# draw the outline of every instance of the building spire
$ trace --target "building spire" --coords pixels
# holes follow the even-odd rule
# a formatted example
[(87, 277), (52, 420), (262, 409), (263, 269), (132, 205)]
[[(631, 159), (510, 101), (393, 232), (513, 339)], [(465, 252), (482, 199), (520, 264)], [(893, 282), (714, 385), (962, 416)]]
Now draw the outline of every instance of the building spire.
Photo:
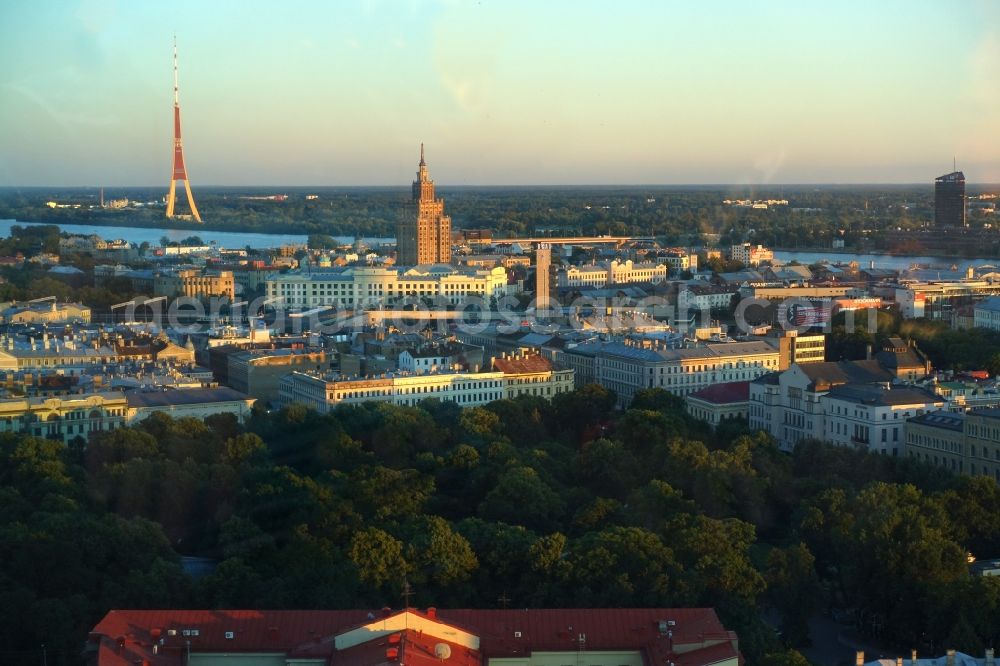
[(173, 38), (173, 56), (174, 90), (174, 102), (175, 106), (179, 106), (179, 90), (178, 79), (177, 46), (176, 33)]
[(419, 166), (426, 166), (426, 164), (424, 154), (424, 144), (425, 143), (421, 142), (420, 147), (420, 159)]

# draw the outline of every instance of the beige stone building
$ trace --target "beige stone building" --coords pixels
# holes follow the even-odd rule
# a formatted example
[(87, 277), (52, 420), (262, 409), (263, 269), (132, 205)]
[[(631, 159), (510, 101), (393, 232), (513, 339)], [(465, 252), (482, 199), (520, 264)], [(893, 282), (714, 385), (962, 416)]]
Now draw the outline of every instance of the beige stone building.
[(45, 302), (14, 304), (4, 311), (4, 322), (9, 323), (57, 323), (72, 322), (91, 323), (91, 308), (78, 303), (58, 303), (54, 301), (50, 303)]
[(235, 283), (232, 271), (217, 271), (181, 270), (174, 273), (158, 274), (154, 279), (154, 296), (203, 298), (218, 297), (228, 297), (231, 301), (235, 295)]
[(560, 393), (568, 392), (574, 390), (574, 371), (570, 369), (555, 369), (551, 361), (537, 353), (522, 350), (516, 353), (506, 354), (493, 360), (493, 369), (503, 372), (504, 394), (505, 399), (513, 399), (521, 395), (530, 395), (549, 398)]
[(451, 219), (444, 214), (444, 200), (436, 198), (434, 182), (430, 177), (424, 157), (423, 143), (421, 145), (421, 156), (416, 180), (412, 183), (412, 194), (416, 209), (414, 218), (402, 222), (397, 228), (397, 265), (408, 266), (426, 264), (451, 263)]
[(68, 442), (78, 436), (87, 439), (94, 433), (116, 429), (125, 425), (128, 418), (128, 405), (124, 394), (116, 391), (109, 392), (51, 397), (38, 397), (0, 400), (0, 433), (21, 433)]
[(960, 474), (989, 476), (1000, 483), (1000, 409), (978, 409), (967, 412), (933, 411), (908, 419), (905, 424), (905, 436), (904, 455), (930, 463)]

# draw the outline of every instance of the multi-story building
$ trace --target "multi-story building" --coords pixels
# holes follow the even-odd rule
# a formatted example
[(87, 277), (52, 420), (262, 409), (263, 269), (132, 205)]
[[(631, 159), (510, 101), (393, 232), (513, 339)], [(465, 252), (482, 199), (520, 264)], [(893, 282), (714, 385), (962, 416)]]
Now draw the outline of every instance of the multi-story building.
[(937, 411), (910, 418), (905, 422), (905, 438), (904, 455), (943, 467), (957, 473), (973, 475), (987, 475), (1000, 483), (1000, 409), (976, 409), (966, 412), (953, 412)]
[(505, 268), (479, 269), (436, 264), (431, 266), (389, 268), (371, 267), (352, 267), (326, 272), (298, 272), (275, 276), (267, 280), (267, 297), (272, 298), (286, 307), (312, 308), (326, 306), (356, 310), (365, 306), (390, 305), (413, 297), (420, 298), (443, 299), (449, 304), (458, 305), (472, 297), (488, 301), (494, 297), (499, 298), (507, 293), (507, 276)]
[(338, 375), (334, 376), (294, 372), (280, 379), (279, 405), (286, 406), (297, 402), (326, 414), (340, 404), (358, 404), (372, 401), (411, 406), (430, 398), (453, 402), (463, 407), (480, 406), (504, 397), (503, 372), (466, 373), (448, 372), (436, 372), (419, 374), (387, 373), (381, 376), (366, 378), (344, 378)]
[(773, 328), (767, 332), (765, 337), (770, 340), (779, 348), (779, 370), (785, 370), (797, 363), (817, 363), (825, 361), (825, 348), (826, 336), (822, 334), (799, 334), (797, 329)]
[(305, 370), (324, 371), (330, 368), (330, 358), (325, 350), (312, 348), (302, 349), (282, 348), (280, 349), (254, 349), (233, 353), (228, 356), (228, 366), (227, 380), (229, 387), (265, 402), (277, 402), (279, 379), (293, 370)]
[(91, 308), (78, 303), (59, 303), (53, 301), (50, 303), (42, 302), (12, 303), (3, 313), (3, 323), (91, 323)]
[(165, 412), (177, 418), (184, 417), (204, 418), (213, 414), (232, 413), (242, 422), (248, 415), (255, 399), (227, 388), (197, 388), (156, 391), (111, 391), (0, 400), (0, 433), (7, 432), (23, 433), (68, 442), (78, 437), (88, 439), (96, 433), (105, 432), (141, 421), (155, 412)]
[(683, 249), (675, 249), (666, 249), (663, 259), (674, 273), (679, 273), (685, 271), (698, 271), (698, 255)]
[(1000, 281), (995, 281), (980, 279), (965, 279), (948, 281), (914, 282), (903, 284), (893, 284), (875, 289), (893, 298), (904, 318), (916, 318), (943, 319), (950, 322), (953, 309), (990, 296), (1000, 295)]
[(549, 398), (560, 393), (573, 390), (572, 370), (556, 370), (544, 359), (537, 360), (495, 359), (494, 364), (498, 369), (485, 372), (432, 371), (417, 373), (399, 372), (364, 378), (349, 378), (336, 375), (295, 372), (285, 376), (280, 380), (279, 403), (284, 406), (299, 402), (324, 413), (328, 412), (340, 404), (355, 404), (372, 401), (411, 406), (430, 398), (453, 402), (463, 407), (479, 406), (494, 401), (526, 394)]
[(559, 287), (579, 287), (583, 286), (602, 287), (619, 284), (640, 283), (647, 283), (658, 284), (666, 279), (668, 271), (668, 265), (664, 263), (648, 262), (642, 262), (636, 263), (631, 260), (620, 262), (616, 260), (610, 262), (592, 265), (570, 266), (559, 271), (558, 278)]
[(426, 342), (398, 352), (396, 366), (400, 371), (413, 373), (436, 372), (451, 369), (460, 369), (478, 372), (484, 365), (484, 356), (482, 347), (465, 344), (456, 340), (440, 340), (432, 342)]
[(249, 416), (256, 399), (250, 396), (226, 387), (202, 388), (155, 391), (130, 391), (125, 394), (128, 406), (128, 424), (139, 422), (156, 412), (165, 413), (175, 418), (191, 417), (200, 419), (219, 414), (231, 414), (240, 422), (244, 422)]
[(557, 394), (572, 391), (574, 387), (574, 373), (572, 369), (554, 369), (552, 362), (538, 353), (523, 350), (517, 353), (504, 355), (493, 360), (493, 369), (503, 373), (504, 398), (513, 399), (521, 395), (529, 395), (550, 398)]
[(996, 331), (1000, 331), (1000, 296), (994, 296), (981, 301), (974, 305), (973, 323), (974, 327), (987, 329)]
[(78, 437), (85, 439), (96, 433), (112, 430), (124, 426), (128, 421), (128, 405), (124, 394), (116, 391), (96, 393), (0, 400), (0, 433), (9, 432), (30, 434), (34, 436), (60, 440), (66, 443)]
[(594, 264), (590, 265), (569, 266), (559, 270), (557, 277), (557, 283), (559, 287), (593, 287), (597, 288), (605, 286), (608, 280), (608, 271), (606, 266)]
[(717, 309), (727, 309), (731, 307), (735, 296), (740, 292), (738, 288), (730, 286), (703, 284), (682, 285), (678, 291), (677, 300), (678, 309), (682, 314)]
[(725, 419), (747, 419), (749, 396), (749, 381), (744, 381), (715, 384), (685, 396), (686, 410), (691, 416), (705, 421), (715, 428)]
[(235, 285), (240, 288), (244, 294), (248, 292), (257, 292), (264, 289), (267, 280), (280, 273), (279, 267), (265, 264), (263, 261), (254, 261), (241, 266), (235, 267), (233, 271)]
[(935, 179), (935, 225), (946, 227), (963, 227), (967, 226), (966, 213), (965, 178), (963, 172), (955, 171)]
[(670, 348), (658, 343), (615, 342), (587, 344), (565, 349), (560, 356), (560, 361), (570, 367), (586, 367), (580, 374), (615, 392), (619, 407), (628, 407), (637, 391), (652, 388), (660, 388), (678, 395), (687, 395), (716, 383), (751, 380), (779, 369), (779, 353), (778, 348), (764, 341), (707, 344), (684, 348)]
[(203, 298), (220, 297), (226, 297), (232, 300), (235, 294), (235, 284), (233, 271), (207, 271), (188, 269), (169, 273), (157, 274), (154, 279), (153, 288), (154, 296)]
[(846, 384), (833, 387), (819, 400), (824, 419), (822, 439), (837, 444), (886, 454), (899, 455), (905, 440), (904, 426), (906, 419), (939, 409), (946, 404), (943, 398), (925, 389), (917, 387), (897, 387), (890, 384)]
[(769, 249), (759, 244), (755, 246), (748, 242), (740, 244), (732, 245), (730, 252), (730, 259), (740, 262), (747, 266), (756, 266), (762, 263), (773, 261), (773, 252)]
[(891, 373), (882, 368), (876, 360), (793, 364), (787, 371), (767, 374), (751, 381), (749, 393), (749, 424), (751, 428), (767, 431), (776, 439), (783, 450), (791, 450), (799, 440), (809, 438), (824, 439), (826, 427), (820, 398), (836, 386), (847, 384), (886, 383), (892, 380)]
[(726, 630), (712, 608), (510, 609), (464, 610), (428, 608), (384, 609), (377, 616), (369, 610), (111, 610), (89, 633), (85, 651), (87, 666), (131, 666), (145, 663), (158, 665), (269, 666), (366, 666), (378, 664), (413, 664), (449, 666), (550, 666), (569, 663), (591, 666), (641, 666), (652, 664), (687, 666), (737, 666), (744, 662), (735, 632)]
[(412, 196), (416, 209), (413, 218), (400, 223), (397, 228), (397, 265), (412, 266), (423, 264), (446, 264), (451, 262), (451, 219), (444, 214), (444, 200), (435, 198), (435, 186), (430, 177), (424, 157), (424, 149), (421, 143), (421, 153), (416, 180), (412, 183)]

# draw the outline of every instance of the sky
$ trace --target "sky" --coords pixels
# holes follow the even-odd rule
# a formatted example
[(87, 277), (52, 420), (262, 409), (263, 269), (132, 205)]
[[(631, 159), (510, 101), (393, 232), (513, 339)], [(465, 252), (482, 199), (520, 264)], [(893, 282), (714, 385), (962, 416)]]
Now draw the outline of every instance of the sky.
[(413, 178), (422, 141), (433, 178), (440, 185), (876, 183), (923, 183), (951, 170), (953, 156), (969, 181), (1000, 183), (1000, 2), (993, 0), (840, 0), (828, 3), (781, 0), (602, 0), (334, 0), (266, 2), (254, 0), (0, 0), (0, 186), (167, 186), (172, 160), (172, 42), (177, 35), (185, 157), (192, 185), (407, 185)]

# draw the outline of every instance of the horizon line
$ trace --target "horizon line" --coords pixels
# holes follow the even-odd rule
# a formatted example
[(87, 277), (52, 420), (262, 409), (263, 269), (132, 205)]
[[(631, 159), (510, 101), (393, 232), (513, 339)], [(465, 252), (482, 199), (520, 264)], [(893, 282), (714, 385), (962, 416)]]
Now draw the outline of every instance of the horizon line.
[[(811, 182), (744, 183), (707, 182), (697, 183), (547, 183), (525, 184), (460, 184), (444, 185), (436, 183), (438, 189), (457, 188), (524, 188), (623, 187), (752, 187), (857, 186), (933, 186), (935, 181), (903, 181), (855, 182), (845, 181)], [(395, 188), (408, 190), (410, 186), (405, 184), (298, 184), (283, 183), (274, 184), (260, 183), (256, 184), (204, 184), (191, 187), (212, 188), (347, 188)], [(121, 185), (116, 184), (40, 185), (16, 184), (0, 184), (0, 189), (14, 189), (21, 188), (42, 189), (46, 188), (61, 189), (98, 189), (111, 187), (115, 188), (138, 189), (168, 188), (158, 184), (140, 185), (135, 184)], [(966, 185), (989, 186), (1000, 186), (1000, 182), (982, 182), (966, 181)]]

